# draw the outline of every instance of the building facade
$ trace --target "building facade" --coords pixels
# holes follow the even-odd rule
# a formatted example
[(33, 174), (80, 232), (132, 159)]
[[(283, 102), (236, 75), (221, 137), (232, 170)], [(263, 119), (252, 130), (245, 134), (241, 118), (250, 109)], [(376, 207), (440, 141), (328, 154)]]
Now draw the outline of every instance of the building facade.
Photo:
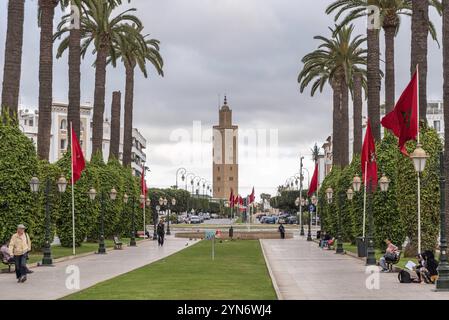
[[(49, 162), (53, 163), (59, 160), (67, 150), (70, 131), (70, 125), (67, 121), (67, 104), (59, 103), (53, 103), (52, 108), (52, 116)], [(80, 137), (78, 137), (84, 155), (86, 159), (90, 159), (92, 151), (92, 126), (93, 106), (86, 104), (80, 106)], [(146, 161), (146, 155), (144, 151), (146, 147), (147, 141), (138, 130), (134, 128), (132, 136), (133, 140), (132, 155), (132, 161), (131, 166), (133, 170), (133, 174), (139, 176)], [(37, 110), (19, 109), (19, 125), (23, 133), (32, 140), (37, 146), (38, 119), (39, 115)], [(103, 124), (103, 144), (102, 149), (104, 161), (108, 161), (109, 156), (110, 136), (111, 123), (107, 118)], [(121, 128), (119, 161), (122, 161), (123, 145), (123, 128)]]
[(219, 109), (219, 124), (213, 127), (213, 197), (228, 200), (232, 189), (234, 195), (238, 194), (238, 168), (238, 126), (232, 124), (232, 111), (228, 106), (226, 97), (225, 97), (223, 106)]

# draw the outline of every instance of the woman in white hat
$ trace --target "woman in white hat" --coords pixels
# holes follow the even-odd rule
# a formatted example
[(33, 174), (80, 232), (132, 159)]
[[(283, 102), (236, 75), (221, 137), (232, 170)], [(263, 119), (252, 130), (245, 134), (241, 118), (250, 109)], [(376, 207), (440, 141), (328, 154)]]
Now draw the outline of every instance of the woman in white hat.
[(28, 234), (25, 231), (26, 227), (22, 224), (17, 225), (17, 232), (12, 237), (9, 244), (9, 251), (14, 258), (15, 264), (15, 270), (18, 283), (24, 283), (27, 279), (27, 269), (26, 265), (27, 255), (30, 250), (31, 252), (31, 241)]

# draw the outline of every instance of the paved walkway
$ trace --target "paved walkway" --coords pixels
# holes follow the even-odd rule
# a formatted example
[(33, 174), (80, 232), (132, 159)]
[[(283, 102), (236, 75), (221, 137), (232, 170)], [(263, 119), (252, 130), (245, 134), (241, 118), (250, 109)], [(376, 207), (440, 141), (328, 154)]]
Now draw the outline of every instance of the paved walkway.
[(351, 300), (362, 299), (449, 299), (449, 292), (433, 292), (434, 286), (423, 284), (400, 284), (397, 278), (397, 273), (376, 273), (379, 277), (379, 289), (367, 289), (366, 280), (370, 275), (365, 273), (366, 267), (363, 261), (346, 255), (338, 255), (331, 251), (321, 250), (315, 242), (307, 242), (304, 237), (285, 240), (265, 240), (261, 241), (266, 258), (277, 285), (280, 299), (295, 300), (320, 299), (318, 300), (335, 299)]
[[(100, 255), (94, 254), (84, 257), (57, 263), (52, 267), (41, 267), (33, 268), (34, 273), (29, 275), (27, 281), (22, 284), (18, 284), (15, 278), (15, 274), (0, 274), (0, 300), (32, 299), (39, 300), (46, 300), (57, 299), (86, 288), (100, 282), (117, 276), (161, 259), (185, 248), (188, 242), (190, 246), (195, 241), (188, 241), (185, 239), (179, 239), (171, 236), (166, 238), (166, 242), (162, 248), (158, 248), (157, 241), (143, 241), (139, 242), (137, 247), (126, 247), (122, 250), (108, 250), (107, 255)], [(66, 272), (67, 266), (78, 266), (80, 273), (80, 290), (69, 290), (66, 286), (66, 280), (69, 275)]]

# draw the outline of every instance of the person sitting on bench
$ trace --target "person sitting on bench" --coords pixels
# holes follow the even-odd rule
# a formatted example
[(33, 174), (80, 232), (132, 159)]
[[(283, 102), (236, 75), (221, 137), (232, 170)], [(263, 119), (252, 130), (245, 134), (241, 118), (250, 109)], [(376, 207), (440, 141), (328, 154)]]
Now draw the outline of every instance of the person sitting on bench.
[(320, 242), (320, 247), (324, 249), (325, 248), (329, 248), (333, 243), (332, 237), (328, 233), (324, 233), (324, 237), (323, 238)]
[(395, 261), (399, 252), (398, 247), (394, 245), (391, 241), (391, 239), (386, 239), (385, 242), (387, 245), (386, 252), (384, 256), (380, 258), (379, 263), (382, 269), (381, 271), (384, 272), (388, 272), (389, 270), (387, 263), (393, 261)]
[(3, 260), (4, 263), (6, 264), (10, 263), (14, 263), (14, 259), (9, 252), (9, 241), (6, 242), (6, 243), (2, 245), (0, 250), (2, 254)]

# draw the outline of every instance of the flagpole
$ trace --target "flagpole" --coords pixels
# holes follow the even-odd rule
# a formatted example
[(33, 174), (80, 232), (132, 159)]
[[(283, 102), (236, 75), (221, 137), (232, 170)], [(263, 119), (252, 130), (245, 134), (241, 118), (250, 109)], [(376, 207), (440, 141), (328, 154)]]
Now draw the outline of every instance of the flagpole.
[[(417, 191), (418, 203), (417, 201), (418, 219), (418, 253), (421, 253), (421, 191), (420, 174), (421, 173), (417, 172), (417, 182), (418, 186)], [(417, 89), (417, 144), (421, 143), (420, 142), (420, 132), (419, 128), (420, 116), (420, 99), (419, 94), (420, 96), (419, 85), (419, 65), (418, 63), (416, 67)]]
[(365, 169), (364, 186), (364, 198), (363, 215), (363, 234), (362, 236), (364, 240), (365, 238), (366, 218), (366, 204), (367, 186), (367, 166), (368, 162), (366, 160), (365, 163)]
[(143, 207), (143, 239), (146, 239), (146, 225), (145, 218), (146, 212), (145, 214), (146, 204), (146, 199), (147, 195), (145, 175), (145, 163), (144, 166), (143, 171), (144, 177), (143, 182), (144, 184), (143, 188), (144, 192)]
[(70, 132), (71, 138), (70, 142), (71, 144), (71, 176), (72, 206), (72, 252), (74, 256), (76, 254), (75, 245), (75, 219), (74, 198), (74, 188), (73, 159), (73, 125), (71, 121), (70, 123)]

